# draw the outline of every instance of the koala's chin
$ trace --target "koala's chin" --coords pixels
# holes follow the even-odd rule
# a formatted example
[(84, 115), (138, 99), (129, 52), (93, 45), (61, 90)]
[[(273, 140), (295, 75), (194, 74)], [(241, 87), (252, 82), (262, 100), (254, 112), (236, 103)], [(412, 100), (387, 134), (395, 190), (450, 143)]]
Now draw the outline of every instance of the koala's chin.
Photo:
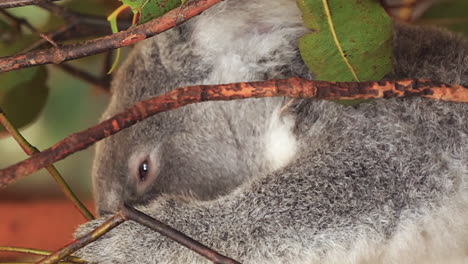
[[(96, 199), (102, 218), (81, 226), (75, 235), (82, 235), (101, 223), (125, 201), (225, 255), (245, 263), (468, 263), (468, 105), (415, 98), (378, 100), (350, 107), (326, 101), (296, 100), (290, 105), (288, 98), (266, 98), (224, 102), (212, 102), (189, 106), (157, 115), (103, 141), (97, 148), (93, 176)], [(116, 114), (139, 100), (167, 92), (179, 86), (277, 79), (295, 76), (312, 79), (313, 75), (302, 62), (297, 47), (298, 38), (305, 32), (294, 0), (226, 0), (200, 16), (174, 29), (139, 44), (115, 77), (111, 102), (103, 118)], [(422, 78), (468, 86), (468, 43), (460, 37), (440, 29), (400, 25), (394, 25), (394, 70), (387, 78)], [(208, 263), (201, 256), (133, 222), (126, 222), (97, 241), (77, 252), (77, 256), (94, 263)]]

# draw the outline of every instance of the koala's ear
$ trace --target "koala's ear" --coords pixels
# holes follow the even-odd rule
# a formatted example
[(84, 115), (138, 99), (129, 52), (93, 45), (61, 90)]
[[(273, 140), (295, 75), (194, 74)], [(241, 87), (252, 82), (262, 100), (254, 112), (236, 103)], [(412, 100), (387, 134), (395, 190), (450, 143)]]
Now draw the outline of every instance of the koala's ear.
[(160, 159), (160, 147), (157, 147), (153, 149), (144, 149), (134, 152), (131, 156), (128, 161), (128, 182), (133, 186), (132, 190), (137, 196), (141, 196), (149, 190), (158, 177), (161, 168)]

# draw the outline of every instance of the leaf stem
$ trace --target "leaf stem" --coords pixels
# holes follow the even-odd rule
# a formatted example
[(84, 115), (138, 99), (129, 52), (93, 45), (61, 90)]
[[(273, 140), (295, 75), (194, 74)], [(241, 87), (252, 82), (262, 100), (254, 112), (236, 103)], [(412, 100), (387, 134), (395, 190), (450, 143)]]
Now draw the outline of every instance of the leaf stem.
[(332, 34), (333, 39), (339, 51), (341, 56), (350, 70), (355, 80), (353, 80), (358, 82), (360, 81), (357, 75), (355, 70), (349, 61), (346, 57), (343, 49), (336, 33), (336, 30), (333, 22), (329, 4), (328, 0), (322, 0), (326, 15), (331, 34)]
[[(24, 253), (34, 255), (44, 256), (48, 256), (53, 253), (49, 251), (42, 250), (36, 249), (19, 247), (5, 246), (0, 246), (0, 252), (7, 252)], [(73, 256), (70, 256), (63, 260), (66, 262), (68, 261), (74, 263), (87, 263), (87, 262), (77, 257)], [(4, 264), (6, 263), (1, 262), (0, 264)], [(63, 263), (65, 262), (60, 262)]]
[[(92, 214), (84, 205), (78, 198), (71, 189), (54, 165), (49, 165), (45, 167), (49, 173), (54, 179), (57, 183), (64, 194), (72, 201), (75, 206), (80, 212), (87, 220), (92, 220), (95, 218)], [(0, 107), (0, 124), (2, 124), (9, 133), (21, 147), (28, 156), (32, 156), (40, 152), (37, 148), (30, 144), (12, 124), (7, 118), (6, 115)]]

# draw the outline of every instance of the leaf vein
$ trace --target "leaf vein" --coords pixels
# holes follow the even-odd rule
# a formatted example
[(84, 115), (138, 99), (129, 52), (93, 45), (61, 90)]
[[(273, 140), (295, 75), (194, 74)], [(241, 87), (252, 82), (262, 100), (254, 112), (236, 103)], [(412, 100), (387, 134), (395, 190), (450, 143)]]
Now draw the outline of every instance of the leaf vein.
[(325, 11), (330, 29), (330, 31), (333, 37), (333, 39), (339, 51), (341, 56), (347, 65), (356, 81), (360, 81), (357, 75), (355, 70), (351, 64), (346, 57), (335, 30), (335, 27), (333, 21), (331, 17), (330, 6), (329, 8), (328, 0), (322, 0)]

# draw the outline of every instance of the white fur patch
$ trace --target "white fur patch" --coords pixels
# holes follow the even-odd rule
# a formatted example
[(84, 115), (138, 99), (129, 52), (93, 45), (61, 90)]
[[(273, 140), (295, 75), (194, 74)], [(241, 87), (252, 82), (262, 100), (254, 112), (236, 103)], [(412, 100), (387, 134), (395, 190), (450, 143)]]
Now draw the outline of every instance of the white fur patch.
[(273, 114), (268, 125), (268, 129), (266, 133), (265, 144), (265, 158), (271, 169), (276, 170), (285, 166), (294, 158), (298, 148), (298, 142), (292, 131), (295, 122), (292, 116), (281, 116), (280, 109), (277, 109)]
[[(197, 18), (192, 35), (192, 39), (200, 56), (213, 65), (213, 71), (211, 75), (204, 83), (211, 84), (247, 81), (254, 81), (256, 73), (268, 67), (273, 67), (277, 64), (281, 66), (283, 62), (270, 61), (270, 65), (259, 65), (257, 60), (269, 56), (280, 47), (288, 44), (292, 37), (296, 38), (305, 32), (305, 28), (301, 26), (294, 27), (290, 25), (302, 25), (300, 12), (296, 5), (294, 0), (256, 0), (256, 5), (244, 0), (238, 0), (240, 2), (224, 2), (212, 8)], [(296, 56), (296, 51), (292, 48), (290, 56)], [(230, 10), (227, 16), (226, 9)], [(246, 2), (242, 5), (242, 1)]]

